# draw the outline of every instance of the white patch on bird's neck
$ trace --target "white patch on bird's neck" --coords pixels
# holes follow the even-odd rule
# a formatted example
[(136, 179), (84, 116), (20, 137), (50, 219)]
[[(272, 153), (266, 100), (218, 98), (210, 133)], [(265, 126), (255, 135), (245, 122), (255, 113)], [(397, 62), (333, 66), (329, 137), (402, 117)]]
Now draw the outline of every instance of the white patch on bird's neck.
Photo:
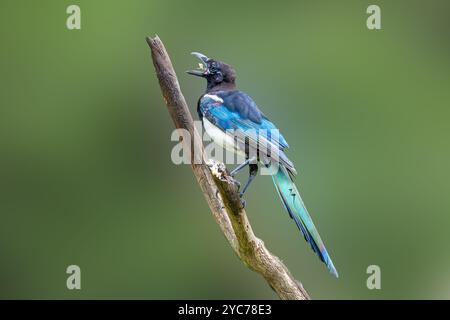
[(208, 98), (214, 101), (219, 103), (223, 103), (223, 99), (216, 95), (208, 94), (206, 94), (202, 97), (207, 98)]

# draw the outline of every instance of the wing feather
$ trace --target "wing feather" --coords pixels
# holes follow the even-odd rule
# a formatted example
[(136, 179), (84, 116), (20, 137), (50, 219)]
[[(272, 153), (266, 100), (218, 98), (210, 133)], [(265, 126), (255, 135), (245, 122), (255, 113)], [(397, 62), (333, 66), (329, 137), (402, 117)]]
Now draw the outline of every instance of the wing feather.
[(258, 108), (252, 99), (246, 94), (240, 91), (232, 91), (230, 92), (219, 92), (202, 96), (199, 102), (199, 113), (216, 126), (228, 134), (233, 134), (233, 138), (237, 140), (241, 148), (256, 146), (264, 146), (264, 148), (258, 148), (259, 154), (274, 159), (274, 151), (278, 154), (275, 159), (287, 167), (294, 175), (296, 171), (292, 163), (287, 157), (284, 152), (288, 145), (285, 139), (275, 126)]

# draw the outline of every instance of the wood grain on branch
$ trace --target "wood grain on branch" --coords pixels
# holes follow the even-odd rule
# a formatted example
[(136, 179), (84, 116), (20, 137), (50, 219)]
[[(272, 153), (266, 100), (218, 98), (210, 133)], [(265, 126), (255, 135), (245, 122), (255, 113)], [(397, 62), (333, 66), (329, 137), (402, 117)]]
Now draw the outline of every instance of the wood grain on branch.
[(181, 91), (177, 77), (168, 54), (161, 40), (157, 36), (153, 38), (147, 37), (146, 40), (150, 48), (153, 62), (163, 97), (176, 128), (188, 130), (191, 139), (184, 139), (182, 143), (193, 145), (186, 145), (191, 152), (192, 169), (209, 206), (215, 218), (226, 238), (237, 255), (249, 268), (261, 274), (281, 299), (298, 300), (308, 300), (309, 296), (303, 287), (291, 274), (287, 268), (278, 257), (269, 252), (262, 241), (254, 235), (253, 231), (241, 202), (237, 188), (225, 167), (222, 163), (204, 159), (202, 140), (194, 125), (193, 119), (184, 97)]

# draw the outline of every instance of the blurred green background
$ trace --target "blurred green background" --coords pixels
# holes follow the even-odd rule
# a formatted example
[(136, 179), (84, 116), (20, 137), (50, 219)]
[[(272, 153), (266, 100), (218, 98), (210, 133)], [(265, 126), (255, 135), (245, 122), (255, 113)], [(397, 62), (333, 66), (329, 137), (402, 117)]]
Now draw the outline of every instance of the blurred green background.
[[(196, 102), (206, 83), (183, 73), (198, 63), (189, 53), (196, 50), (230, 63), (237, 69), (239, 87), (250, 94), (265, 112), (281, 129), (291, 146), (288, 154), (301, 172), (297, 180), (306, 203), (341, 275), (336, 281), (309, 248), (283, 210), (269, 177), (258, 178), (247, 194), (247, 210), (256, 234), (282, 259), (315, 299), (450, 298), (450, 170), (449, 126), (450, 86), (450, 3), (446, 1), (292, 1), (265, 3), (261, 1), (61, 1), (1, 0), (0, 11), (1, 48), (0, 57), (0, 298), (160, 298), (278, 298), (259, 275), (247, 269), (235, 256), (212, 217), (189, 166), (175, 166), (170, 160), (172, 123), (161, 96), (144, 36), (158, 34), (170, 53), (184, 93), (194, 115)], [(70, 291), (66, 288), (66, 267), (72, 263), (82, 267), (82, 289)], [(366, 28), (366, 9), (370, 3), (381, 6), (382, 31), (371, 31)], [(81, 6), (81, 30), (66, 29), (66, 7), (72, 3)], [(373, 264), (381, 266), (381, 290), (366, 289), (366, 267)]]

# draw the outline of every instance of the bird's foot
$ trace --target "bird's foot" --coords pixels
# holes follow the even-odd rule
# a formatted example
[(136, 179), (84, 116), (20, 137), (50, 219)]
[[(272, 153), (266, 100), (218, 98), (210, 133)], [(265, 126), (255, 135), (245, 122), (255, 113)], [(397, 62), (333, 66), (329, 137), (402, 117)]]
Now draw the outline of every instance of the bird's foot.
[(239, 190), (241, 186), (241, 184), (238, 180), (233, 178), (232, 176), (231, 178), (231, 183), (233, 183), (237, 188)]
[(246, 200), (242, 199), (242, 198), (244, 194), (244, 192), (240, 192), (239, 195), (241, 202), (242, 207), (245, 208), (246, 204)]

